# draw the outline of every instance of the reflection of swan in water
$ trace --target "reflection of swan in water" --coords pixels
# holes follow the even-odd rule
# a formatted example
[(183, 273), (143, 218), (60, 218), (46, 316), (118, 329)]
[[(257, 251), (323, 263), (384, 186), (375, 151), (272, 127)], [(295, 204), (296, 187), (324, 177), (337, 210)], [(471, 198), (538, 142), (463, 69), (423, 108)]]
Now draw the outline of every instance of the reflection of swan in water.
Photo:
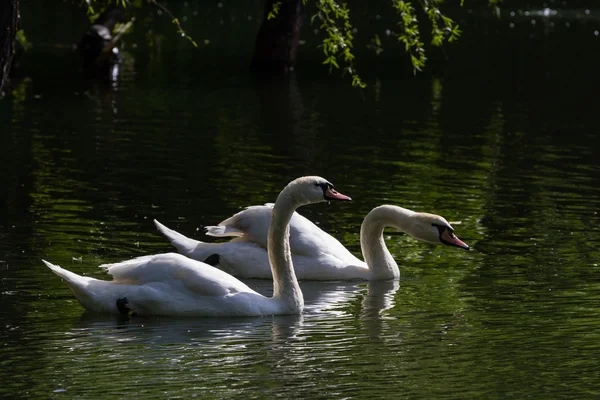
[(367, 293), (362, 303), (362, 312), (360, 318), (363, 327), (372, 339), (381, 339), (381, 335), (388, 329), (387, 321), (390, 317), (386, 315), (385, 311), (391, 309), (395, 304), (395, 295), (400, 286), (399, 281), (373, 281), (369, 282)]
[(363, 319), (374, 318), (380, 318), (383, 312), (391, 308), (395, 305), (394, 300), (395, 295), (400, 286), (399, 281), (395, 280), (389, 281), (373, 281), (369, 282), (368, 287), (367, 294), (363, 301), (362, 316)]
[(81, 316), (72, 329), (67, 335), (90, 339), (94, 336), (98, 341), (109, 343), (114, 340), (125, 342), (149, 343), (159, 346), (169, 344), (193, 344), (200, 341), (218, 344), (221, 340), (223, 346), (230, 345), (236, 342), (243, 342), (247, 344), (254, 342), (262, 342), (268, 338), (277, 324), (277, 332), (288, 332), (291, 337), (300, 325), (302, 320), (301, 316), (240, 317), (176, 318), (171, 317), (131, 318), (113, 315), (99, 315), (86, 310)]
[[(301, 281), (300, 285), (305, 301), (305, 314), (318, 314), (319, 318), (330, 318), (332, 313), (336, 315), (347, 314), (346, 306), (360, 298), (360, 315), (375, 316), (394, 306), (393, 299), (395, 294), (399, 288), (399, 281), (395, 280), (384, 281), (355, 282), (345, 281)], [(261, 294), (269, 297), (272, 293), (272, 282), (260, 279), (243, 280), (244, 282)]]
[[(248, 388), (244, 382), (257, 379), (276, 384), (271, 387), (264, 387), (263, 397), (275, 397), (278, 383), (312, 381), (336, 374), (339, 368), (348, 369), (358, 362), (357, 354), (363, 354), (367, 344), (384, 341), (390, 332), (387, 319), (381, 312), (394, 305), (393, 298), (399, 283), (393, 282), (360, 283), (336, 282), (301, 282), (306, 301), (306, 313), (298, 316), (207, 318), (142, 317), (127, 319), (123, 316), (84, 313), (74, 325), (67, 324), (67, 334), (56, 334), (44, 347), (49, 349), (43, 361), (46, 371), (61, 371), (60, 386), (78, 388), (93, 393), (98, 389), (106, 390), (106, 382), (89, 378), (111, 371), (111, 386), (117, 388), (130, 384), (140, 387), (164, 380), (173, 380), (166, 397), (187, 397), (189, 388), (193, 386), (195, 390), (214, 390), (231, 397)], [(268, 296), (272, 293), (272, 285), (262, 279), (247, 283), (261, 294)], [(40, 385), (48, 385), (49, 376), (41, 374), (36, 377)], [(317, 388), (308, 388), (308, 393), (315, 393)], [(357, 312), (347, 311), (346, 306)]]

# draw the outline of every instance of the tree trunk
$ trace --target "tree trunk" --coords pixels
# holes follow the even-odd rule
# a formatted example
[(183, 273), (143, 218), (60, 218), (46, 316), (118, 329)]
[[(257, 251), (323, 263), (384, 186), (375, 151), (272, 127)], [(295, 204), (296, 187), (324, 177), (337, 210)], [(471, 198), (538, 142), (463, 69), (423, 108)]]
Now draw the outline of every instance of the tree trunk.
[[(270, 76), (283, 74), (294, 69), (300, 36), (300, 32), (303, 22), (303, 0), (267, 0), (264, 17), (256, 39), (255, 50), (251, 65), (251, 71), (258, 75), (266, 75)], [(269, 20), (268, 15), (273, 9), (274, 3), (280, 3), (279, 10), (276, 15), (276, 17)]]
[(20, 25), (19, 0), (0, 0), (0, 94), (7, 80), (12, 62), (14, 51), (16, 33)]

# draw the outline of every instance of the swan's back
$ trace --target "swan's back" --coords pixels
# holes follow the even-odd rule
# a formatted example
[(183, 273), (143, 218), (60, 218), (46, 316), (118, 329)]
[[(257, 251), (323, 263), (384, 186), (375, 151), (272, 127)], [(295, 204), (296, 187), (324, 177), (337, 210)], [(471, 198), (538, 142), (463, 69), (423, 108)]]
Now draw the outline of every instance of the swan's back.
[[(325, 232), (312, 222), (295, 211), (290, 222), (290, 247), (293, 254), (310, 257), (323, 253), (334, 254), (338, 258), (351, 262), (361, 262), (348, 251), (337, 239)], [(242, 240), (256, 243), (266, 249), (267, 245), (267, 236), (272, 214), (273, 204), (269, 203), (261, 206), (251, 206), (223, 221), (214, 227), (207, 227), (207, 234), (214, 236), (237, 236), (236, 240)]]

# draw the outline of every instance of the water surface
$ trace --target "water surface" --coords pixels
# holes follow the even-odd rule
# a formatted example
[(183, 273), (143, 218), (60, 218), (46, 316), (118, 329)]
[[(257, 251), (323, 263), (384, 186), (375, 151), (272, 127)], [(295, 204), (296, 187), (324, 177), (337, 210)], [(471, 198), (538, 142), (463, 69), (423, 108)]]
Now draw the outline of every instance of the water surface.
[[(0, 203), (0, 396), (28, 398), (105, 398), (245, 397), (368, 398), (597, 398), (600, 394), (597, 372), (600, 367), (600, 216), (598, 90), (596, 20), (526, 25), (517, 18), (481, 31), (480, 20), (465, 20), (476, 34), (467, 37), (443, 59), (432, 54), (432, 67), (416, 77), (400, 75), (388, 55), (364, 69), (369, 88), (357, 93), (346, 82), (309, 65), (320, 56), (304, 49), (304, 65), (293, 78), (268, 83), (253, 81), (246, 71), (248, 34), (238, 43), (230, 29), (212, 27), (206, 30), (214, 45), (194, 51), (173, 38), (163, 38), (162, 47), (147, 47), (143, 40), (128, 49), (130, 58), (114, 83), (83, 83), (63, 44), (75, 41), (80, 32), (68, 24), (55, 25), (56, 37), (49, 37), (41, 25), (31, 28), (30, 39), (37, 44), (26, 57), (8, 95), (0, 103), (0, 155), (2, 159)], [(301, 208), (301, 212), (360, 255), (359, 226), (369, 209), (387, 203), (439, 214), (454, 222), (457, 234), (473, 247), (471, 252), (427, 245), (390, 230), (386, 242), (402, 269), (400, 282), (301, 282), (307, 308), (302, 316), (225, 319), (122, 318), (85, 313), (64, 284), (39, 261), (43, 258), (83, 275), (107, 279), (97, 265), (172, 250), (151, 224), (154, 218), (187, 235), (202, 239), (203, 226), (215, 224), (245, 206), (273, 201), (281, 188), (294, 177), (308, 174), (323, 175), (356, 201), (349, 204), (322, 204)], [(227, 21), (237, 17), (240, 30), (254, 32), (261, 12), (230, 8)], [(74, 19), (77, 12), (66, 6), (55, 9), (56, 21)], [(271, 282), (252, 280), (249, 285), (267, 296), (272, 292)], [(41, 18), (25, 1), (23, 20)], [(197, 19), (212, 11), (199, 8)]]

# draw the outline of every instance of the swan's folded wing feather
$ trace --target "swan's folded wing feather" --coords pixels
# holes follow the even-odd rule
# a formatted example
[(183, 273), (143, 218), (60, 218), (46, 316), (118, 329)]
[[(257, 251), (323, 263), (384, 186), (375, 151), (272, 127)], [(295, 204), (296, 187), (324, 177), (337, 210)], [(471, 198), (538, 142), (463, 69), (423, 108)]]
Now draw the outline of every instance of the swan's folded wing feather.
[(314, 257), (320, 254), (325, 254), (332, 255), (341, 259), (355, 258), (338, 240), (326, 232), (302, 215), (295, 213), (290, 222), (290, 246), (293, 254), (297, 255), (301, 255), (309, 257)]
[[(343, 259), (347, 259), (348, 257), (355, 258), (338, 240), (320, 228), (314, 223), (307, 218), (297, 212), (294, 212), (290, 222), (290, 247), (293, 254), (313, 257), (320, 253), (332, 254)], [(266, 248), (268, 229), (270, 222), (272, 210), (274, 203), (265, 203), (265, 206), (255, 206), (254, 211), (259, 213), (262, 219), (260, 229), (256, 229), (252, 223), (252, 228), (246, 230), (253, 232), (251, 237), (257, 237), (264, 238), (264, 240), (254, 240)]]
[(240, 237), (244, 236), (244, 232), (234, 227), (227, 226), (221, 225), (217, 225), (215, 226), (206, 226), (205, 228), (206, 232), (204, 233), (208, 236), (221, 237)]
[(115, 282), (141, 285), (153, 282), (159, 282), (183, 287), (199, 295), (208, 296), (222, 296), (234, 293), (252, 291), (249, 287), (234, 277), (218, 269), (211, 266), (176, 253), (166, 253), (157, 255), (140, 257), (119, 263), (102, 265), (113, 277)]
[(218, 250), (220, 256), (218, 268), (234, 276), (241, 278), (251, 278), (272, 279), (272, 275), (267, 252), (265, 248), (253, 242), (245, 241), (230, 241), (221, 245)]
[[(138, 276), (142, 270), (148, 270), (147, 265), (156, 255), (139, 256), (129, 260), (113, 263), (103, 264), (98, 267), (104, 269), (108, 273), (113, 276), (114, 281), (120, 283), (133, 283), (138, 280)], [(144, 276), (146, 281), (149, 277), (149, 274)]]
[(243, 292), (253, 292), (249, 287), (231, 275), (209, 265), (202, 263), (201, 268), (177, 268), (172, 273), (174, 278), (182, 282), (185, 288), (199, 295), (206, 296), (223, 296)]
[(255, 242), (266, 249), (267, 235), (271, 219), (272, 206), (250, 206), (219, 223), (216, 227), (212, 227), (208, 230), (207, 235), (216, 236), (237, 236), (244, 240)]
[[(354, 256), (336, 239), (321, 229), (301, 214), (294, 212), (290, 222), (290, 246), (293, 254), (312, 256), (321, 253), (333, 253), (343, 259), (355, 260)], [(211, 230), (213, 236), (242, 236), (235, 240), (240, 240), (252, 242), (266, 249), (268, 232), (271, 220), (273, 203), (267, 203), (262, 206), (250, 206), (220, 223), (217, 229)]]

